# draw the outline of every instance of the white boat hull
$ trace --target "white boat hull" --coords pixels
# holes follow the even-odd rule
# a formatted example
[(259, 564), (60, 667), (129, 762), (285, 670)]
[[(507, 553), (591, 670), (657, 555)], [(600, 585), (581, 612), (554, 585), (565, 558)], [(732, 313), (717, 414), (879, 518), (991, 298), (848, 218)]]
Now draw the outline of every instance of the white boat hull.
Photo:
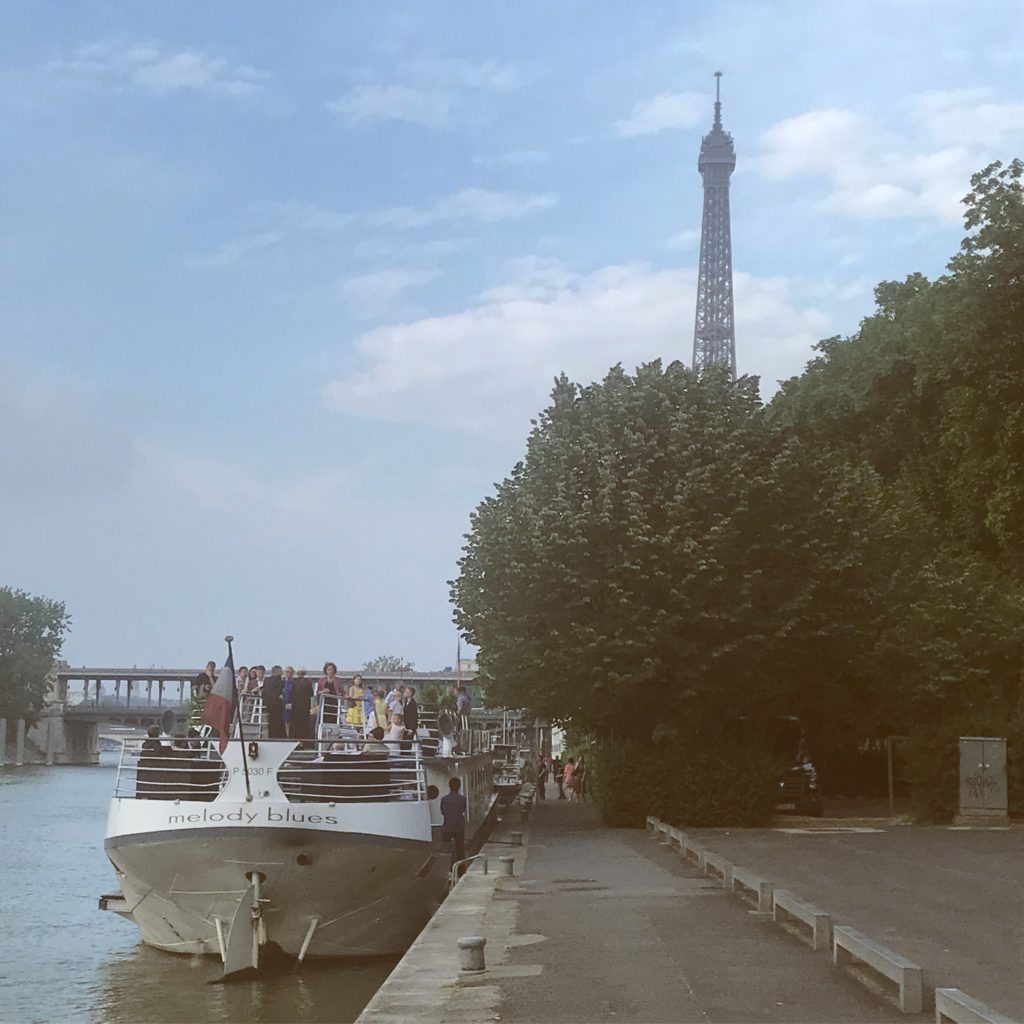
[(293, 957), (353, 957), (402, 954), (415, 939), (445, 894), (451, 856), (440, 844), (440, 797), (452, 775), (459, 775), (469, 801), (468, 840), (483, 827), (494, 807), (489, 759), (481, 756), (424, 761), (425, 780), (438, 794), (431, 799), (346, 802), (289, 802), (277, 783), (276, 771), (293, 745), (261, 744), (259, 784), (248, 800), (230, 748), (224, 753), (230, 780), (215, 800), (114, 797), (110, 808), (105, 849), (120, 882), (120, 895), (101, 898), (101, 906), (135, 921), (146, 944), (170, 952), (224, 956), (230, 926), (256, 875), (262, 904), (260, 945), (272, 944)]
[(403, 953), (426, 923), (443, 895), (448, 859), (428, 842), (372, 835), (261, 827), (257, 828), (207, 828), (199, 835), (174, 832), (107, 840), (106, 851), (119, 876), (124, 902), (117, 910), (137, 923), (144, 943), (171, 952), (221, 955), (224, 935), (253, 873), (260, 873), (266, 938), (288, 955), (299, 956), (314, 918), (318, 919), (305, 954), (309, 956), (360, 956)]

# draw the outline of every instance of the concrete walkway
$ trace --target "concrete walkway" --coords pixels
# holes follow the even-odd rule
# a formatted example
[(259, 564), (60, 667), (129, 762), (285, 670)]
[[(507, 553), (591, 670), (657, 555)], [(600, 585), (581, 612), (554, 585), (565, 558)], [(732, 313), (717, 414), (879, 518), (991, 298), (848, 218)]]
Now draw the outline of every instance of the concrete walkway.
[(657, 844), (644, 832), (602, 828), (594, 808), (547, 800), (535, 808), (524, 872), (516, 885), (500, 888), (492, 895), (495, 903), (511, 902), (518, 911), (506, 962), (521, 969), (498, 978), (500, 1020), (511, 1022), (727, 1022), (866, 1022), (928, 1019), (904, 1016), (830, 965), (828, 957), (799, 943), (682, 864), (678, 855)]
[(926, 987), (956, 987), (1016, 1020), (1024, 1018), (1024, 826), (995, 831), (894, 825), (877, 820), (874, 828), (847, 832), (829, 830), (829, 822), (819, 822), (804, 830), (794, 822), (773, 830), (685, 830), (693, 840), (830, 912), (835, 924), (848, 924), (923, 967)]

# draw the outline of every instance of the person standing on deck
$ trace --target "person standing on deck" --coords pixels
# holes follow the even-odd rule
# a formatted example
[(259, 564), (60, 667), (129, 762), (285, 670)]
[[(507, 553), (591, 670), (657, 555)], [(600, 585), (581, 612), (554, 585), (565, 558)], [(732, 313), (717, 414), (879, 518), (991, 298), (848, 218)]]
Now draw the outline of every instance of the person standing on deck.
[(378, 684), (375, 697), (374, 708), (375, 714), (377, 721), (377, 725), (386, 730), (389, 723), (389, 712), (385, 698), (381, 695), (384, 689)]
[(346, 724), (361, 728), (365, 723), (365, 718), (363, 712), (363, 703), (364, 693), (362, 676), (357, 674), (353, 678), (348, 690), (348, 705), (345, 717)]
[(216, 679), (216, 663), (209, 660), (204, 671), (200, 672), (193, 680), (191, 686), (191, 707), (190, 720), (202, 720), (202, 714), (205, 703)]
[(305, 670), (300, 668), (297, 677), (293, 680), (291, 693), (292, 715), (289, 733), (291, 739), (311, 739), (314, 733), (313, 712), (313, 683), (306, 675)]
[(287, 666), (284, 671), (284, 687), (283, 692), (284, 714), (284, 718), (286, 734), (290, 735), (290, 729), (292, 706), (292, 693), (294, 681), (294, 668), (291, 666)]
[(403, 715), (405, 727), (413, 733), (414, 740), (419, 727), (418, 713), (419, 711), (418, 703), (415, 699), (415, 688), (410, 686), (406, 686), (405, 691), (404, 710)]
[[(440, 802), (440, 808), (443, 820), (442, 829), (442, 841), (446, 846), (450, 842), (454, 842), (455, 861), (462, 861), (465, 856), (465, 822), (468, 803), (466, 797), (460, 792), (461, 782), (457, 776), (449, 780), (449, 792)], [(458, 870), (459, 878), (465, 873), (465, 865), (460, 865)]]
[(281, 666), (274, 665), (269, 676), (264, 681), (262, 694), (268, 727), (268, 739), (279, 739), (286, 738), (284, 715), (284, 682)]

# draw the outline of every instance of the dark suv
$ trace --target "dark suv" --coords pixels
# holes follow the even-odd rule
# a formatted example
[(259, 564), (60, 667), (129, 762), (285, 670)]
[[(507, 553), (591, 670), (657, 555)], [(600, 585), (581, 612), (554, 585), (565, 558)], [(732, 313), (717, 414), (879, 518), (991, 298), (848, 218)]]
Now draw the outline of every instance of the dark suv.
[(800, 815), (818, 817), (822, 815), (821, 794), (816, 770), (807, 752), (801, 721), (796, 716), (779, 716), (772, 725), (771, 747), (773, 754), (784, 764), (788, 764), (775, 779), (776, 793), (774, 809), (779, 812), (788, 812)]

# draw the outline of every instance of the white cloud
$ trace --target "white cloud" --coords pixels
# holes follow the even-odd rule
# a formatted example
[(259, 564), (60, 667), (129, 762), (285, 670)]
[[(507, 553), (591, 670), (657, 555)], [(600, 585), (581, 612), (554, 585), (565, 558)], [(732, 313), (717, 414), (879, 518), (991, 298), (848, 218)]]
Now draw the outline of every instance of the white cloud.
[(422, 58), (401, 63), (395, 72), (396, 82), (368, 82), (355, 87), (339, 98), (327, 103), (327, 108), (352, 123), (371, 121), (396, 121), (417, 124), (427, 128), (440, 129), (450, 126), (454, 110), (472, 93), (508, 94), (517, 91), (536, 78), (538, 73), (535, 68), (489, 61), (475, 62), (457, 58), (431, 59)]
[(419, 228), (446, 221), (474, 221), (490, 223), (516, 219), (552, 208), (559, 199), (555, 194), (524, 194), (494, 191), (473, 187), (468, 187), (437, 200), (434, 204), (423, 208), (397, 207), (370, 214), (368, 218), (372, 224), (400, 229)]
[(338, 99), (327, 103), (329, 110), (342, 116), (351, 123), (376, 120), (388, 120), (408, 122), (430, 128), (441, 128), (446, 124), (453, 100), (446, 93), (434, 90), (425, 90), (404, 85), (360, 85)]
[(337, 291), (340, 297), (349, 307), (355, 316), (364, 319), (372, 318), (395, 311), (395, 304), (403, 293), (410, 289), (422, 286), (439, 276), (440, 271), (433, 269), (402, 268), (397, 267), (348, 278), (339, 283)]
[(400, 76), (419, 81), (498, 93), (510, 93), (520, 90), (537, 79), (540, 73), (538, 68), (532, 65), (514, 65), (491, 60), (476, 62), (458, 58), (418, 59), (403, 63), (399, 70)]
[(223, 243), (210, 254), (193, 258), (190, 262), (191, 266), (204, 269), (218, 269), (232, 266), (248, 255), (278, 245), (287, 237), (284, 231), (267, 231)]
[(695, 127), (708, 112), (709, 108), (707, 98), (695, 93), (662, 93), (651, 99), (636, 104), (628, 116), (614, 122), (615, 133), (622, 137), (630, 137), (654, 135), (670, 130)]
[[(657, 357), (690, 361), (695, 283), (693, 273), (676, 270), (655, 271), (643, 266), (609, 266), (581, 276), (552, 261), (533, 256), (512, 270), (510, 282), (485, 293), (476, 304), (458, 313), (373, 329), (358, 341), (364, 367), (325, 385), (325, 399), (330, 406), (364, 416), (429, 422), (498, 437), (521, 437), (545, 402), (552, 378), (563, 370), (578, 381), (599, 378), (617, 361), (629, 367)], [(830, 332), (828, 318), (816, 309), (796, 309), (790, 299), (788, 282), (736, 274), (735, 282), (740, 371), (764, 374), (769, 392), (773, 381), (798, 373), (810, 356), (810, 345)]]
[(681, 231), (672, 236), (667, 240), (666, 244), (669, 248), (677, 250), (688, 250), (694, 248), (700, 240), (701, 232), (700, 228), (689, 228)]
[(1024, 143), (1024, 101), (992, 102), (989, 89), (962, 89), (924, 92), (910, 97), (899, 109), (877, 120), (847, 109), (832, 108), (807, 112), (775, 124), (762, 137), (763, 152), (752, 165), (768, 178), (781, 179), (810, 174), (825, 179), (831, 191), (820, 201), (823, 209), (859, 218), (906, 216), (935, 217), (956, 223), (962, 215), (961, 199), (969, 189), (970, 177), (1010, 143)]
[(162, 50), (157, 44), (133, 42), (124, 37), (81, 44), (70, 58), (53, 61), (46, 66), (47, 70), (66, 82), (87, 87), (132, 85), (159, 94), (188, 91), (234, 96), (250, 95), (260, 89), (268, 77), (267, 73), (245, 65), (233, 65), (223, 58), (213, 57), (197, 50), (189, 49), (173, 52)]

